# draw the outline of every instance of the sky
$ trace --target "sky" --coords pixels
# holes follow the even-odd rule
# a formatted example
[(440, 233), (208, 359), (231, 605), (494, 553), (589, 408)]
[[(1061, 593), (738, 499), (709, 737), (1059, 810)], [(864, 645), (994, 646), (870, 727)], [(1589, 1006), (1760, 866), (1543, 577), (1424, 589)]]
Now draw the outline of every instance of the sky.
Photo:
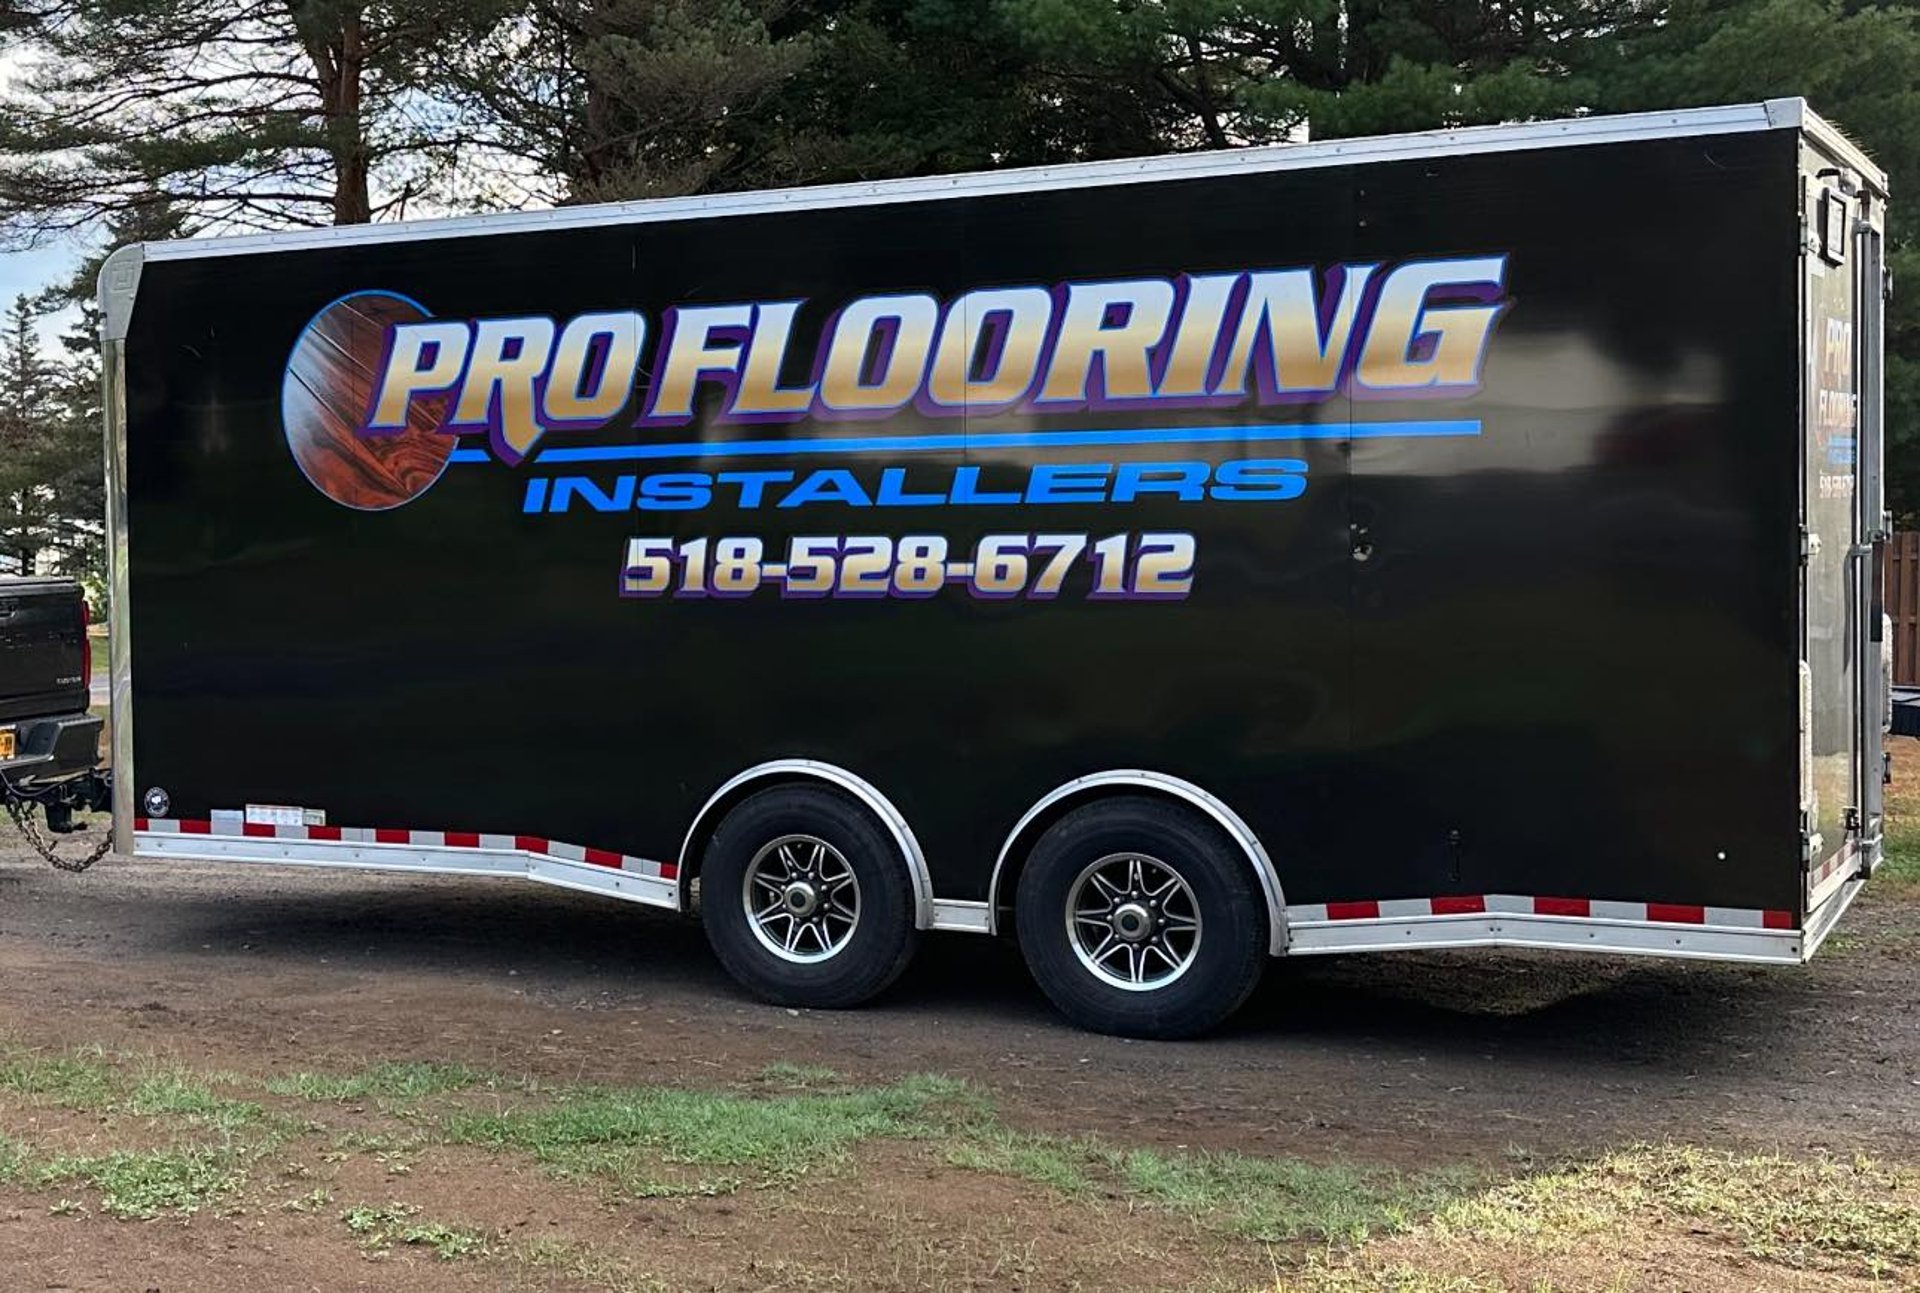
[[(22, 252), (0, 252), (0, 310), (10, 306), (15, 297), (24, 293), (35, 293), (71, 275), (83, 252), (84, 243), (73, 241), (57, 241), (37, 250)], [(21, 70), (24, 57), (17, 48), (0, 52), (0, 89), (8, 86)], [(69, 325), (69, 316), (64, 313), (42, 321), (41, 333), (50, 343)]]
[(43, 249), (21, 252), (0, 252), (0, 299), (9, 301), (18, 294), (36, 292), (70, 274), (79, 256), (78, 250), (70, 246), (55, 245)]
[[(85, 249), (80, 243), (61, 241), (33, 251), (0, 252), (0, 311), (10, 306), (16, 296), (35, 293), (65, 279), (73, 273)], [(41, 320), (40, 332), (50, 346), (71, 324), (75, 313), (69, 309)]]

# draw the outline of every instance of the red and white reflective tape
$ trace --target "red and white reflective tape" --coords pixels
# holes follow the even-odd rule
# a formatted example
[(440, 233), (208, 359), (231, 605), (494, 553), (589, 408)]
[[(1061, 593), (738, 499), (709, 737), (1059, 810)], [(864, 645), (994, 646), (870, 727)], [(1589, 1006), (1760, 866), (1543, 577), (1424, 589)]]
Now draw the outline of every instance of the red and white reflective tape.
[(1809, 877), (1809, 889), (1817, 888), (1841, 868), (1857, 862), (1857, 851), (1850, 840), (1849, 843), (1837, 851), (1818, 868), (1812, 871)]
[(196, 835), (230, 839), (253, 838), (351, 844), (408, 846), (419, 849), (476, 850), (489, 852), (531, 854), (577, 864), (601, 867), (664, 880), (677, 879), (677, 863), (650, 860), (601, 849), (584, 847), (534, 836), (448, 831), (243, 823), (237, 831), (205, 819), (154, 819), (138, 817), (133, 825), (136, 833)]
[(1462, 895), (1441, 897), (1298, 904), (1288, 906), (1289, 925), (1371, 920), (1394, 920), (1499, 915), (1566, 918), (1748, 929), (1790, 930), (1798, 927), (1797, 917), (1789, 911), (1575, 898), (1499, 895)]

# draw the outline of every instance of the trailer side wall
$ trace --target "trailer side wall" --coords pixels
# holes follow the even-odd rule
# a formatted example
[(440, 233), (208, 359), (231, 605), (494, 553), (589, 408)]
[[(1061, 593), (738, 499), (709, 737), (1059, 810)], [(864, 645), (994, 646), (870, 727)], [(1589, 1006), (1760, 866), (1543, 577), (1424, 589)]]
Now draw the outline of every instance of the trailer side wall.
[[(1205, 786), (1255, 828), (1294, 904), (1508, 892), (1784, 910), (1797, 906), (1797, 132), (1776, 130), (900, 204), (150, 262), (125, 342), (130, 622), (139, 650), (134, 793), (161, 788), (180, 819), (253, 804), (309, 806), (346, 825), (532, 834), (653, 858), (674, 858), (693, 814), (722, 781), (765, 759), (813, 757), (853, 770), (884, 791), (917, 833), (941, 898), (984, 900), (997, 849), (1021, 814), (1055, 785), (1110, 767), (1150, 768)], [(1503, 257), (1505, 300), (1475, 389), (1410, 398), (1346, 388), (1317, 402), (1033, 411), (721, 425), (709, 382), (694, 426), (636, 428), (633, 405), (599, 428), (554, 435), (524, 463), (455, 460), (413, 501), (378, 512), (342, 506), (303, 475), (282, 424), (294, 353), (314, 316), (348, 293), (387, 292), (452, 321), (634, 309), (659, 326), (669, 306), (800, 301), (785, 383), (800, 383), (833, 310), (869, 293), (927, 293), (944, 302), (973, 288)], [(1162, 601), (1094, 598), (1084, 562), (1054, 599), (976, 597), (955, 584), (926, 599), (622, 598), (616, 589), (629, 539), (749, 536), (784, 554), (796, 537), (942, 535), (958, 553), (992, 535), (1190, 533), (1197, 549), (1190, 596)], [(527, 512), (529, 480), (583, 477), (614, 498), (622, 475), (845, 469), (865, 499), (744, 506), (737, 490), (687, 510)], [(1201, 464), (1209, 492), (1091, 503), (953, 502), (955, 474), (977, 468), (975, 497), (1026, 490), (1038, 464), (1121, 467), (1130, 463)], [(559, 464), (551, 449), (865, 437), (866, 451)], [(1287, 499), (1218, 497), (1224, 463), (1295, 462), (1305, 490)], [(879, 506), (888, 469), (945, 504)], [(1022, 445), (1005, 437), (1072, 430), (1090, 443)], [(1385, 425), (1474, 427), (1459, 434), (1371, 433)]]

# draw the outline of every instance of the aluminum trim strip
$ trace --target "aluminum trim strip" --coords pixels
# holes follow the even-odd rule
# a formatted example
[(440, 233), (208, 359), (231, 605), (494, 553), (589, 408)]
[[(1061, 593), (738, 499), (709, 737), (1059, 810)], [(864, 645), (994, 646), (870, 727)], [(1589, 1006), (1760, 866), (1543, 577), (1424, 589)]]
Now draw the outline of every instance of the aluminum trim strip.
[(105, 470), (108, 653), (109, 659), (109, 760), (113, 773), (111, 807), (113, 848), (122, 853), (132, 852), (137, 790), (133, 763), (131, 661), (129, 613), (127, 459), (124, 430), (126, 415), (126, 386), (124, 341), (107, 339), (102, 346), (103, 451)]
[(515, 876), (555, 886), (625, 899), (646, 905), (678, 910), (678, 881), (635, 871), (574, 862), (521, 849), (439, 848), (402, 844), (223, 835), (148, 830), (136, 833), (134, 856), (251, 864), (338, 868), (453, 875)]
[(1802, 960), (1810, 960), (1823, 944), (1839, 920), (1865, 885), (1865, 879), (1855, 878), (1809, 914), (1804, 926)]
[(1294, 921), (1288, 953), (1303, 955), (1421, 949), (1491, 947), (1538, 948), (1792, 965), (1804, 959), (1799, 931), (1607, 920), (1590, 918), (1492, 914), (1472, 917), (1452, 916), (1320, 922)]
[(984, 902), (936, 899), (933, 904), (933, 918), (930, 926), (933, 930), (984, 934), (991, 932), (991, 906)]
[(1671, 927), (1712, 927), (1779, 930), (1797, 929), (1800, 923), (1793, 912), (1783, 909), (1755, 909), (1653, 902), (1592, 899), (1563, 896), (1487, 895), (1458, 894), (1396, 899), (1370, 899), (1294, 905), (1288, 913), (1293, 924), (1324, 923), (1347, 925), (1370, 921), (1428, 918), (1456, 919), (1486, 916), (1536, 917)]

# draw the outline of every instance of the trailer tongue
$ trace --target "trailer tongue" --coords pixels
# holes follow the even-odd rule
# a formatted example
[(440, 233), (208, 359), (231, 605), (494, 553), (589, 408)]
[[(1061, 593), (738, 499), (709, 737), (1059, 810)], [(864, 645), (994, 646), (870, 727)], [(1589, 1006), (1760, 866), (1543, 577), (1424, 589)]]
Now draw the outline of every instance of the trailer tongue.
[(931, 929), (1015, 935), (1042, 990), (1083, 1025), (1156, 1037), (1203, 1032), (1240, 1004), (1269, 955), (1500, 945), (1791, 963), (1810, 957), (1880, 857), (1881, 621), (1869, 565), (1880, 537), (1883, 174), (1798, 99), (1759, 104), (974, 175), (122, 248), (102, 271), (113, 528), (116, 829), (143, 856), (512, 876), (699, 915), (723, 964), (756, 994), (787, 1003), (848, 1006), (885, 988)]

